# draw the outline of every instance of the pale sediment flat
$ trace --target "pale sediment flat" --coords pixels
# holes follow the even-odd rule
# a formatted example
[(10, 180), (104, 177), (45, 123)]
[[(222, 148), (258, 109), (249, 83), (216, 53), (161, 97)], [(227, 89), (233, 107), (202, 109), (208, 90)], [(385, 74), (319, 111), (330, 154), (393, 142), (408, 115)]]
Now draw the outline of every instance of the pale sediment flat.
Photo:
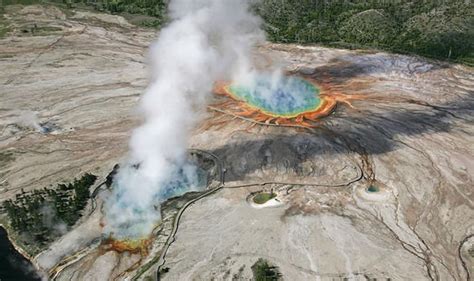
[[(65, 20), (65, 14), (55, 7), (27, 6), (6, 6), (7, 14), (15, 33), (0, 40), (0, 73), (1, 95), (0, 118), (0, 145), (2, 153), (12, 154), (11, 160), (0, 169), (2, 199), (10, 198), (21, 189), (27, 191), (63, 181), (67, 182), (87, 171), (104, 176), (126, 152), (129, 134), (138, 119), (134, 111), (139, 97), (147, 83), (147, 71), (144, 62), (148, 46), (156, 34), (150, 32), (119, 25), (123, 21), (91, 23), (83, 16), (81, 20)], [(39, 122), (49, 122), (58, 127), (55, 133), (42, 135), (27, 119), (21, 117), (24, 111), (35, 113)], [(58, 29), (45, 35), (23, 34), (22, 30), (29, 31), (34, 23), (38, 28), (54, 26)]]

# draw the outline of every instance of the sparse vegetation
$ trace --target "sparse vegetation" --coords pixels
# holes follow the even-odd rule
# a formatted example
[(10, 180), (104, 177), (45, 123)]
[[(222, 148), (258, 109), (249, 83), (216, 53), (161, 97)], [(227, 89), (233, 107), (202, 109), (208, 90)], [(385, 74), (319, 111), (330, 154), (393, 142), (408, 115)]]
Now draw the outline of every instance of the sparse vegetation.
[[(255, 8), (265, 21), (265, 29), (271, 41), (287, 43), (293, 42), (302, 44), (317, 43), (325, 45), (349, 48), (374, 48), (402, 53), (412, 53), (434, 58), (452, 60), (468, 64), (474, 64), (474, 7), (468, 2), (461, 0), (439, 1), (369, 1), (351, 0), (347, 1), (297, 0), (263, 0)], [(113, 13), (122, 13), (141, 14), (155, 17), (157, 20), (142, 22), (145, 26), (158, 27), (166, 21), (166, 5), (164, 0), (80, 0), (89, 5), (93, 5), (96, 9)]]
[[(307, 44), (315, 43), (330, 46), (348, 48), (373, 48), (395, 52), (415, 54), (438, 59), (450, 60), (474, 66), (474, 6), (468, 1), (460, 0), (438, 1), (372, 1), (350, 0), (345, 1), (335, 0), (330, 1), (316, 0), (263, 0), (254, 6), (257, 13), (261, 15), (265, 22), (264, 26), (270, 40), (275, 42)], [(3, 4), (57, 3), (67, 8), (90, 7), (98, 11), (124, 15), (135, 24), (157, 28), (167, 21), (166, 8), (167, 0), (4, 0)], [(0, 37), (8, 30), (0, 21)]]
[(269, 193), (265, 192), (261, 192), (261, 193), (256, 194), (253, 198), (254, 203), (259, 204), (263, 204), (272, 199), (276, 197), (276, 193), (271, 192)]
[(276, 266), (272, 266), (269, 262), (261, 258), (250, 268), (252, 268), (253, 276), (253, 280), (258, 281), (274, 281), (281, 280), (281, 274)]
[(23, 191), (19, 194), (17, 194), (15, 200), (8, 200), (4, 202), (3, 207), (9, 218), (10, 226), (19, 234), (21, 242), (25, 244), (36, 244), (40, 248), (46, 245), (57, 237), (62, 234), (76, 222), (82, 216), (81, 212), (85, 207), (90, 196), (89, 188), (93, 185), (97, 177), (94, 175), (88, 173), (68, 184), (58, 184), (56, 188), (45, 188), (28, 193)]
[[(67, 8), (73, 8), (79, 5), (86, 5), (98, 11), (114, 14), (119, 14), (123, 15), (133, 23), (143, 26), (157, 28), (161, 26), (166, 20), (166, 0), (52, 0), (53, 2), (57, 2), (65, 4)], [(137, 17), (132, 15), (142, 15)]]
[(473, 64), (474, 52), (474, 7), (471, 3), (461, 0), (439, 1), (370, 1), (350, 0), (346, 1), (298, 0), (263, 0), (257, 9), (264, 19), (267, 32), (270, 40), (278, 42), (311, 43), (319, 43), (324, 45), (355, 48), (374, 48), (403, 53), (412, 53), (434, 58), (452, 60), (468, 64)]

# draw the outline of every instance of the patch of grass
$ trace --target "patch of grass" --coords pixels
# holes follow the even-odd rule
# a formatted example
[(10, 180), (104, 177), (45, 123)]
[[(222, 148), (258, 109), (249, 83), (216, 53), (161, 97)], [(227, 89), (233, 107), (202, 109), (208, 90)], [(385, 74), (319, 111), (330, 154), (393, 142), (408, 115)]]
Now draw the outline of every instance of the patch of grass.
[(281, 280), (282, 275), (281, 274), (276, 266), (271, 265), (267, 260), (261, 258), (251, 267), (253, 274), (253, 280), (258, 281), (276, 281)]
[(263, 204), (272, 199), (276, 197), (276, 193), (270, 192), (272, 193), (261, 192), (254, 196), (253, 199), (254, 203), (259, 204)]

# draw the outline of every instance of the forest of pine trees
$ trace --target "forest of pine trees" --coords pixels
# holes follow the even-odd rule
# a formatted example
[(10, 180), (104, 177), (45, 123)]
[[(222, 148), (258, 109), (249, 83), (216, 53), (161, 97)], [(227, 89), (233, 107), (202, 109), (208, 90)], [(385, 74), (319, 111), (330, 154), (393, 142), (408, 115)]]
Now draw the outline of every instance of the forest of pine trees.
[(3, 205), (3, 209), (7, 214), (12, 228), (24, 239), (26, 243), (37, 243), (39, 246), (46, 245), (73, 225), (81, 216), (90, 196), (90, 187), (96, 182), (97, 176), (88, 173), (68, 184), (58, 184), (56, 188), (45, 188), (28, 192), (24, 192), (17, 194), (15, 199), (5, 201)]

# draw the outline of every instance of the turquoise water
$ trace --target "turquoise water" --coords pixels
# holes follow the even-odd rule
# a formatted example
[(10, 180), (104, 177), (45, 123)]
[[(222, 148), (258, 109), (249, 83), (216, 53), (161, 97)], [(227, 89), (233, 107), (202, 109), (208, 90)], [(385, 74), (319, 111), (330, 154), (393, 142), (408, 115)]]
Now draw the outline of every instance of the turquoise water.
[(379, 190), (379, 188), (375, 186), (372, 185), (368, 187), (367, 190), (368, 192), (373, 193), (378, 192)]
[[(191, 191), (200, 191), (205, 189), (207, 185), (207, 172), (204, 170), (194, 166), (189, 166), (187, 170), (179, 169), (172, 174), (162, 187), (157, 186), (156, 191), (153, 195), (153, 200), (159, 203), (165, 201), (170, 198), (179, 196)], [(112, 201), (117, 203), (125, 209), (130, 202), (127, 197), (128, 196), (127, 189), (116, 180), (113, 184), (114, 189), (116, 192), (111, 196), (115, 199)], [(133, 168), (129, 170), (133, 173), (136, 168)]]
[(251, 86), (235, 85), (231, 85), (228, 89), (234, 97), (247, 103), (251, 106), (259, 109), (270, 115), (277, 116), (295, 116), (305, 112), (314, 110), (320, 105), (321, 101), (319, 97), (319, 89), (309, 82), (301, 78), (284, 76), (276, 82), (272, 81), (272, 77), (268, 75), (259, 75)]
[(191, 178), (184, 173), (183, 170), (179, 170), (176, 176), (169, 180), (165, 186), (157, 196), (160, 201), (164, 201), (170, 198), (179, 196), (184, 194), (190, 191), (204, 190), (207, 185), (207, 172), (201, 169), (196, 168), (195, 175)]
[(161, 213), (158, 206), (169, 198), (180, 196), (188, 192), (205, 190), (207, 183), (207, 172), (193, 165), (185, 165), (168, 175), (168, 179), (160, 184), (156, 182), (156, 186), (147, 186), (144, 180), (144, 189), (140, 189), (140, 186), (133, 186), (130, 184), (140, 184), (143, 178), (139, 173), (139, 165), (123, 168), (125, 169), (121, 176), (116, 178), (112, 184), (113, 191), (107, 198), (105, 203), (106, 213), (106, 226), (103, 233), (107, 236), (112, 235), (118, 239), (130, 238), (133, 239), (140, 239), (150, 234), (161, 218)]

